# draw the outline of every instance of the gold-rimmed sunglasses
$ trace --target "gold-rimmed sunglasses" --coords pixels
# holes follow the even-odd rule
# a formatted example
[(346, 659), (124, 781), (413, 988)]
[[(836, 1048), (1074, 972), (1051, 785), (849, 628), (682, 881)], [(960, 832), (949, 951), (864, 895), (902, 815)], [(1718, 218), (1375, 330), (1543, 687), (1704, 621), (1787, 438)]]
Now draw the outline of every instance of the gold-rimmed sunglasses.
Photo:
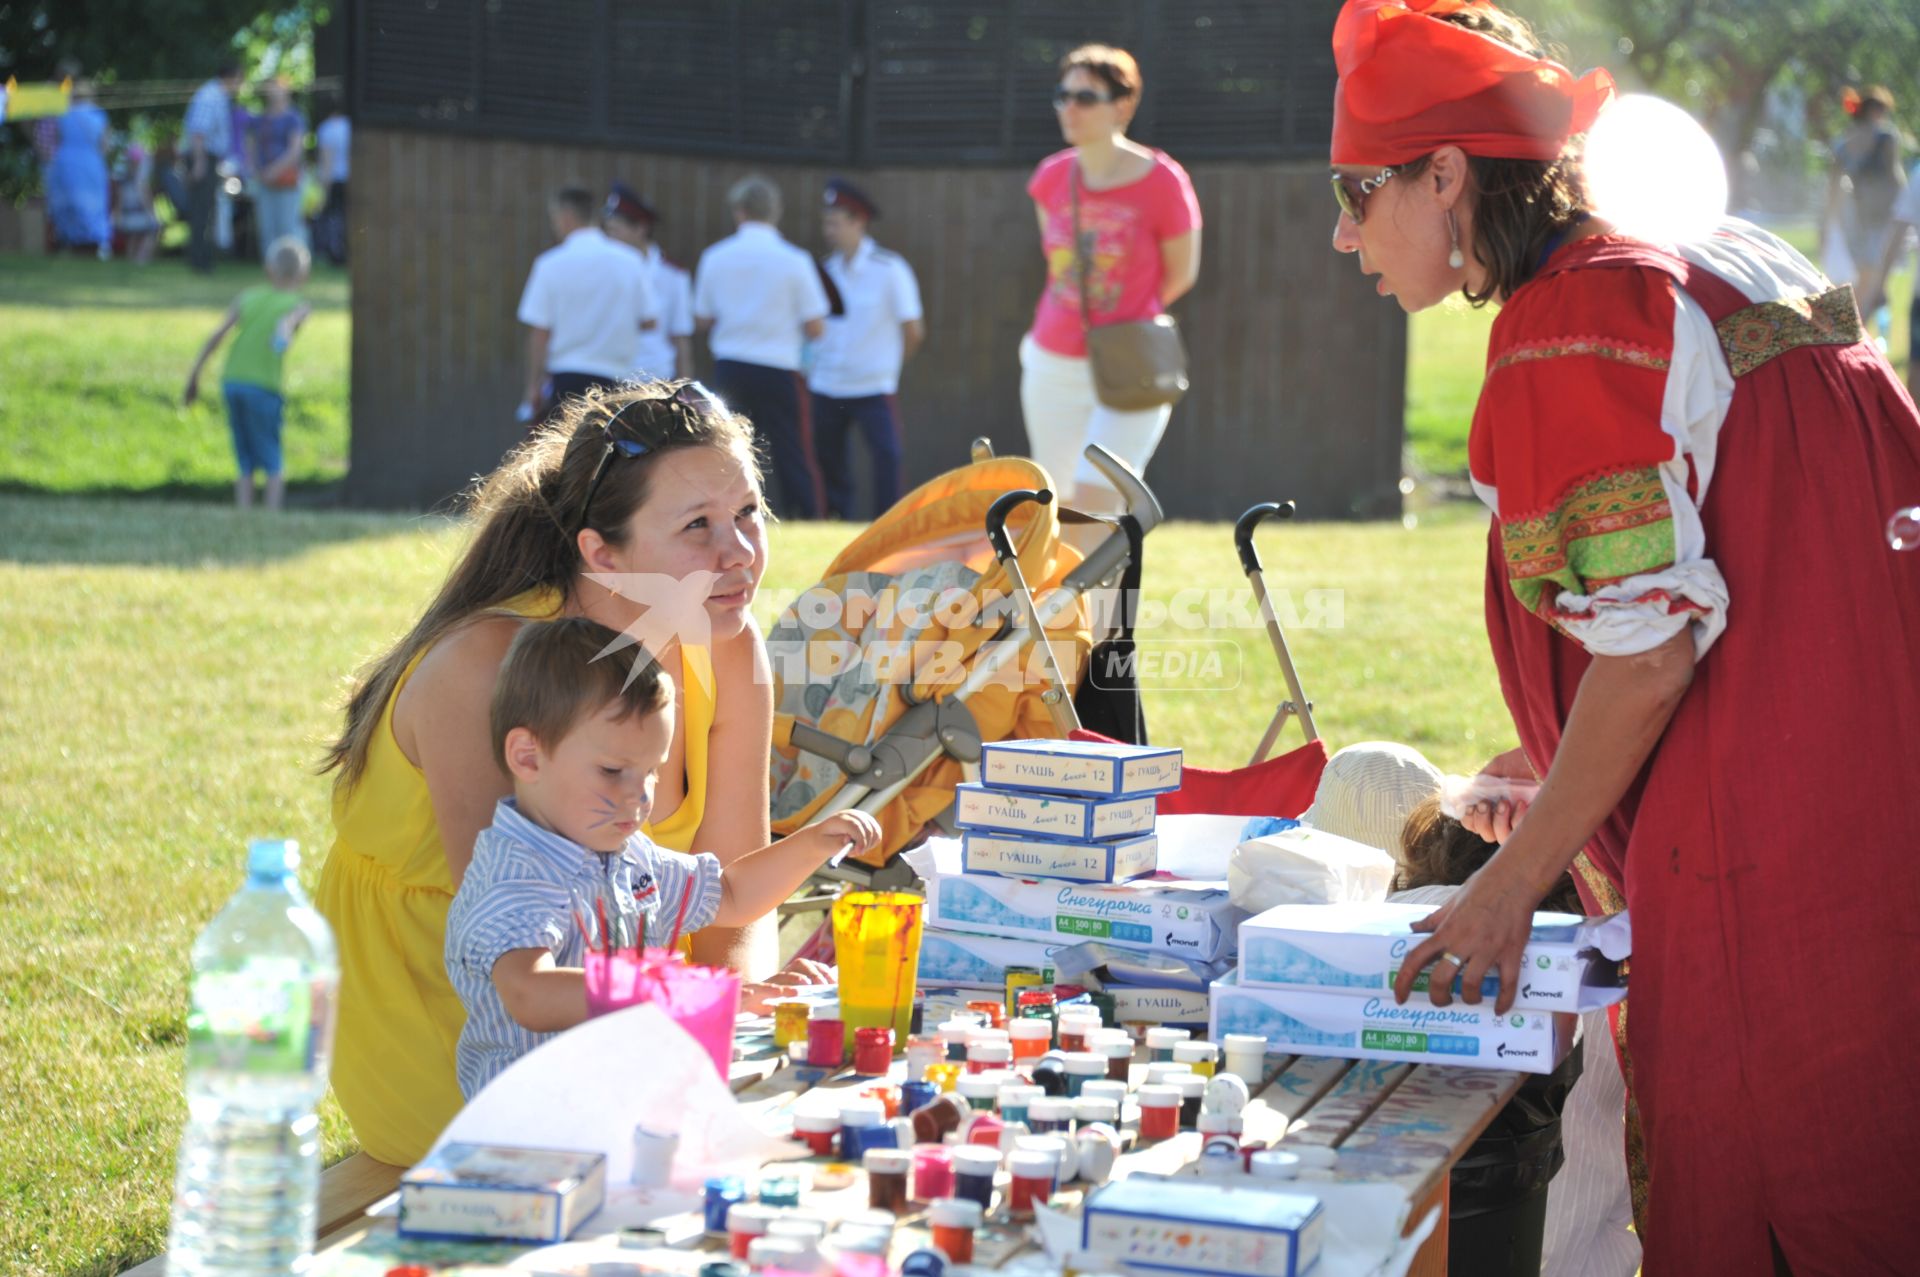
[(1357, 226), (1363, 224), (1366, 202), (1370, 196), (1396, 175), (1396, 168), (1384, 168), (1375, 176), (1363, 179), (1359, 179), (1334, 171), (1330, 179), (1335, 199), (1341, 211)]

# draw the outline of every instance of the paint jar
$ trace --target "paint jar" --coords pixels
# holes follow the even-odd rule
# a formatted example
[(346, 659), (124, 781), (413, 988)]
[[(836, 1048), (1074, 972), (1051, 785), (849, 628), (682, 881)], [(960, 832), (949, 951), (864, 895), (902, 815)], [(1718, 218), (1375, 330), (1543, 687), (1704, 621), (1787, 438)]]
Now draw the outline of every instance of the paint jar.
[(747, 1260), (750, 1243), (765, 1234), (776, 1213), (765, 1205), (747, 1202), (737, 1202), (728, 1209), (725, 1219), (725, 1230), (728, 1235), (732, 1257), (739, 1260)]
[(967, 1064), (968, 1073), (977, 1075), (993, 1071), (1006, 1071), (1012, 1067), (1013, 1055), (1012, 1048), (1007, 1042), (973, 1040), (968, 1047)]
[(893, 1147), (911, 1149), (918, 1141), (914, 1124), (909, 1117), (898, 1117), (889, 1120), (888, 1127), (893, 1134)]
[(893, 1034), (889, 1027), (861, 1027), (854, 1030), (854, 1072), (861, 1076), (885, 1076), (891, 1065), (893, 1050)]
[(1173, 1058), (1176, 1063), (1186, 1063), (1193, 1073), (1206, 1077), (1212, 1076), (1217, 1068), (1219, 1049), (1215, 1043), (1200, 1041), (1189, 1041), (1175, 1045)]
[(705, 1181), (703, 1214), (705, 1231), (709, 1236), (722, 1237), (727, 1235), (727, 1222), (730, 1209), (745, 1198), (745, 1185), (738, 1176), (713, 1177)]
[(1054, 1190), (1055, 1159), (1046, 1153), (1031, 1151), (1014, 1153), (1010, 1159), (1009, 1214), (1015, 1219), (1029, 1219), (1033, 1217), (1035, 1204), (1047, 1202)]
[(945, 1047), (945, 1059), (950, 1062), (964, 1064), (966, 1058), (968, 1035), (974, 1026), (973, 1022), (950, 1018), (939, 1026), (937, 1033)]
[(855, 1027), (889, 1027), (894, 1042), (904, 1042), (909, 1034), (921, 940), (924, 897), (906, 892), (848, 891), (839, 896), (832, 906), (831, 917), (836, 956), (841, 1014), (848, 1028), (847, 1044), (851, 1046)]
[(957, 1080), (963, 1073), (965, 1065), (944, 1061), (927, 1069), (926, 1081), (935, 1086), (940, 1093), (946, 1093), (954, 1090)]
[(1148, 1064), (1144, 1080), (1148, 1084), (1176, 1084), (1179, 1077), (1192, 1073), (1192, 1070), (1188, 1064), (1163, 1061)]
[(1177, 1044), (1191, 1039), (1191, 1034), (1188, 1030), (1178, 1029), (1161, 1026), (1147, 1029), (1146, 1042), (1149, 1062), (1165, 1062), (1173, 1060), (1173, 1048)]
[(1050, 1051), (1030, 1067), (1029, 1072), (1033, 1084), (1040, 1086), (1045, 1094), (1052, 1096), (1063, 1096), (1067, 1094), (1067, 1085), (1064, 1057), (1060, 1052)]
[(1202, 1113), (1219, 1113), (1238, 1117), (1242, 1114), (1250, 1100), (1250, 1094), (1247, 1085), (1237, 1074), (1222, 1073), (1209, 1080), (1202, 1100)]
[[(973, 1114), (963, 1123), (959, 1135), (960, 1143), (991, 1147), (998, 1147), (1002, 1144), (1008, 1125), (996, 1114), (989, 1112), (978, 1112)], [(1025, 1130), (1024, 1126), (1016, 1125), (1014, 1129)]]
[(1068, 1053), (1065, 1057), (1065, 1069), (1067, 1085), (1067, 1096), (1078, 1099), (1087, 1080), (1107, 1077), (1107, 1061), (1105, 1056), (1084, 1051)]
[(794, 1138), (807, 1146), (815, 1156), (828, 1157), (833, 1155), (842, 1124), (839, 1112), (801, 1110), (794, 1115)]
[(862, 1099), (851, 1099), (841, 1105), (840, 1158), (845, 1161), (858, 1163), (868, 1148), (886, 1146), (893, 1141), (893, 1132), (887, 1128), (884, 1105), (877, 1101)]
[(844, 1061), (845, 1049), (845, 1023), (836, 1015), (821, 1016), (817, 1012), (808, 1023), (808, 1044), (807, 1063), (815, 1068), (838, 1069)]
[(900, 1114), (900, 1096), (897, 1088), (885, 1084), (863, 1087), (858, 1094), (861, 1098), (878, 1101), (882, 1104), (887, 1118), (889, 1122)]
[(957, 1132), (970, 1111), (964, 1102), (957, 1095), (941, 1094), (932, 1102), (912, 1114), (910, 1120), (916, 1143), (940, 1144), (948, 1133)]
[(1000, 1087), (996, 1096), (998, 1109), (1003, 1120), (1010, 1122), (1027, 1122), (1029, 1113), (1029, 1106), (1032, 1101), (1043, 1096), (1044, 1092), (1038, 1087), (1020, 1084), (1007, 1084)]
[(1133, 1059), (1134, 1043), (1123, 1031), (1114, 1031), (1120, 1036), (1107, 1038), (1099, 1043), (1099, 1050), (1106, 1058), (1106, 1079), (1124, 1083), (1129, 1079), (1129, 1069)]
[(1141, 1087), (1137, 1094), (1140, 1111), (1140, 1134), (1142, 1139), (1157, 1141), (1171, 1138), (1180, 1130), (1181, 1094), (1177, 1086), (1150, 1084)]
[(1088, 1034), (1100, 1026), (1097, 1014), (1085, 1012), (1073, 1013), (1063, 1010), (1059, 1018), (1058, 1030), (1060, 1049), (1068, 1054), (1087, 1051)]
[(1090, 1184), (1103, 1184), (1110, 1178), (1121, 1151), (1121, 1136), (1115, 1127), (1105, 1121), (1081, 1125), (1074, 1138), (1080, 1179)]
[(1197, 1129), (1208, 1078), (1189, 1073), (1174, 1080), (1181, 1093), (1181, 1129), (1191, 1130)]
[(1262, 1035), (1228, 1034), (1222, 1040), (1225, 1070), (1239, 1077), (1251, 1087), (1257, 1087), (1264, 1077), (1267, 1038)]
[(747, 1262), (752, 1272), (770, 1277), (814, 1273), (817, 1268), (818, 1258), (813, 1246), (801, 1240), (788, 1237), (763, 1236), (752, 1240), (748, 1248)]
[(1001, 1072), (989, 1073), (971, 1073), (958, 1078), (956, 1091), (974, 1111), (991, 1111), (1007, 1075)]
[(928, 1067), (945, 1059), (946, 1045), (937, 1034), (928, 1035), (923, 1034), (910, 1037), (907, 1043), (906, 1056), (907, 1081), (917, 1081), (924, 1079)]
[(1046, 1021), (1035, 1019), (1014, 1019), (1007, 1025), (1014, 1061), (1021, 1062), (1036, 1060), (1045, 1054), (1050, 1045), (1052, 1033), (1051, 1027)]
[(792, 1209), (798, 1207), (801, 1190), (800, 1177), (788, 1171), (771, 1170), (762, 1174), (757, 1189), (757, 1198), (760, 1205), (770, 1208)]
[(636, 1124), (632, 1136), (633, 1158), (629, 1182), (636, 1187), (651, 1188), (663, 1187), (668, 1183), (674, 1158), (678, 1147), (678, 1133), (660, 1133)]
[(1129, 1093), (1129, 1089), (1126, 1083), (1105, 1079), (1095, 1079), (1083, 1084), (1081, 1100), (1094, 1099), (1104, 1099), (1112, 1101), (1119, 1112), (1124, 1112), (1126, 1099)]
[(984, 1208), (975, 1201), (949, 1196), (932, 1202), (928, 1216), (934, 1246), (956, 1264), (972, 1264), (975, 1233), (984, 1220)]
[(1030, 1130), (1036, 1134), (1060, 1133), (1070, 1130), (1075, 1114), (1075, 1101), (1065, 1097), (1041, 1096), (1029, 1100), (1026, 1122)]
[(795, 1240), (811, 1247), (817, 1247), (826, 1237), (828, 1227), (826, 1221), (815, 1216), (794, 1214), (783, 1215), (772, 1222), (767, 1231), (767, 1236)]
[(1112, 1099), (1083, 1097), (1074, 1102), (1076, 1127), (1082, 1129), (1090, 1124), (1101, 1123), (1117, 1128), (1119, 1124), (1119, 1106)]
[(862, 1164), (868, 1179), (870, 1209), (887, 1211), (897, 1215), (906, 1212), (908, 1200), (908, 1177), (912, 1164), (912, 1153), (894, 1148), (873, 1148), (864, 1153)]
[(911, 1195), (914, 1200), (928, 1202), (952, 1196), (954, 1189), (954, 1163), (951, 1150), (938, 1146), (923, 1146), (912, 1149), (913, 1177)]
[(783, 999), (773, 1004), (774, 1018), (774, 1040), (776, 1048), (785, 1049), (806, 1039), (812, 1005), (809, 1001), (801, 999)]
[(1019, 1018), (1018, 997), (1020, 993), (1049, 985), (1049, 981), (1038, 968), (1019, 966), (1005, 968), (1003, 980), (1003, 996), (1007, 1015), (1010, 1020)]
[(1006, 1014), (1004, 1002), (999, 999), (978, 999), (966, 1001), (966, 1009), (987, 1016), (987, 1022), (992, 1028), (999, 1029), (1004, 1028), (1006, 1023)]
[(1208, 1165), (1228, 1165), (1241, 1169), (1239, 1139), (1244, 1129), (1243, 1121), (1238, 1115), (1202, 1112), (1197, 1127), (1202, 1137), (1202, 1159), (1220, 1159), (1216, 1161), (1209, 1161)]
[(978, 1204), (984, 1210), (990, 1210), (995, 1179), (1002, 1158), (998, 1150), (972, 1146), (962, 1146), (950, 1150), (955, 1177), (954, 1195)]
[(1269, 1180), (1291, 1180), (1297, 1178), (1301, 1165), (1301, 1159), (1294, 1153), (1280, 1150), (1268, 1149), (1252, 1153), (1248, 1161), (1249, 1172), (1259, 1178)]
[(1030, 1018), (1045, 1019), (1052, 1028), (1056, 1019), (1057, 999), (1053, 990), (1049, 988), (1022, 989), (1017, 996), (1015, 1018)]
[(900, 1107), (901, 1113), (908, 1116), (929, 1104), (939, 1093), (938, 1089), (931, 1083), (924, 1081), (906, 1081), (900, 1087)]

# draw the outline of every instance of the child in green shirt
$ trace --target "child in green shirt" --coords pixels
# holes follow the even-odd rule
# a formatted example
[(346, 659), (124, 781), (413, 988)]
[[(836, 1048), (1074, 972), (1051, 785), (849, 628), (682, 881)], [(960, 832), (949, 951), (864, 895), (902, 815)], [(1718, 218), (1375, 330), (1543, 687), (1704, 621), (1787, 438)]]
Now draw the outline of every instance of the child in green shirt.
[(241, 293), (201, 349), (188, 378), (182, 402), (189, 406), (197, 400), (200, 371), (229, 330), (236, 331), (220, 375), (238, 468), (235, 489), (237, 506), (248, 509), (254, 502), (254, 472), (263, 473), (265, 506), (276, 511), (282, 505), (284, 486), (281, 438), (284, 414), (282, 367), (284, 353), (312, 308), (296, 291), (308, 278), (310, 260), (307, 248), (292, 236), (277, 238), (267, 252), (268, 285), (250, 287)]

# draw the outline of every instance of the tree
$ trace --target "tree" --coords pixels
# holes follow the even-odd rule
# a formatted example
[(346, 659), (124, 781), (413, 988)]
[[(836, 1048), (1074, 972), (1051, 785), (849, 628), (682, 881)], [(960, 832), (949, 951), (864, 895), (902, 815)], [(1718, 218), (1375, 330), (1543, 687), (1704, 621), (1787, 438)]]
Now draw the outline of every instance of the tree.
[(235, 37), (261, 16), (287, 8), (257, 0), (40, 0), (30, 3), (0, 0), (0, 79), (9, 73), (23, 80), (52, 80), (64, 59), (75, 59), (87, 75), (106, 80), (200, 80), (214, 72), (222, 61), (242, 56)]

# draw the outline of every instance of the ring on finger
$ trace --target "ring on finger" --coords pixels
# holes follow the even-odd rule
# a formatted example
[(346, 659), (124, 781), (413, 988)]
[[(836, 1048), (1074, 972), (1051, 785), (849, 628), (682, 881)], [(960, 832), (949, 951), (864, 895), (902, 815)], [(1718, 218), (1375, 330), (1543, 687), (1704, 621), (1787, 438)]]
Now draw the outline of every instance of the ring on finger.
[(1463, 969), (1467, 962), (1467, 959), (1450, 951), (1447, 951), (1442, 953), (1442, 960), (1452, 963), (1458, 969)]

